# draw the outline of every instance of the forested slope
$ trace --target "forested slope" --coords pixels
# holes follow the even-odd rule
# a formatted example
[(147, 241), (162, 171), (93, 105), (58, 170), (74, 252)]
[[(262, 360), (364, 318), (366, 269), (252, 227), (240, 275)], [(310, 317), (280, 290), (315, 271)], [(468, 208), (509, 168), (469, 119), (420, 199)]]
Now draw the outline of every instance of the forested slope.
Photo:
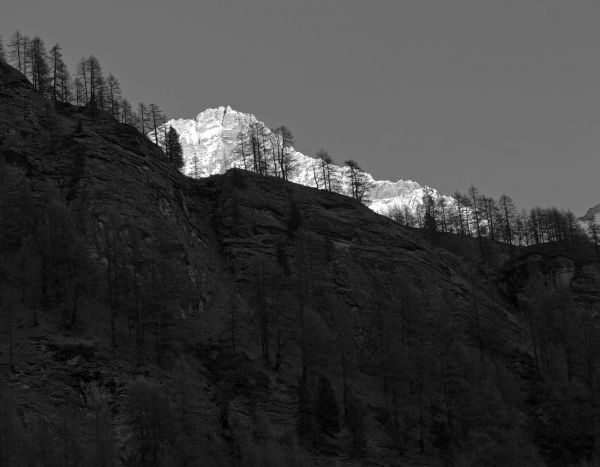
[(0, 62), (0, 395), (0, 465), (327, 465), (535, 465), (547, 462), (563, 466), (595, 457), (598, 335), (595, 326), (599, 270), (595, 262), (583, 265), (566, 258), (557, 262), (542, 254), (504, 262), (503, 268), (468, 261), (432, 244), (422, 234), (376, 214), (350, 198), (239, 170), (201, 180), (187, 179), (168, 163), (160, 149), (133, 128), (95, 110), (47, 101), (15, 70)]

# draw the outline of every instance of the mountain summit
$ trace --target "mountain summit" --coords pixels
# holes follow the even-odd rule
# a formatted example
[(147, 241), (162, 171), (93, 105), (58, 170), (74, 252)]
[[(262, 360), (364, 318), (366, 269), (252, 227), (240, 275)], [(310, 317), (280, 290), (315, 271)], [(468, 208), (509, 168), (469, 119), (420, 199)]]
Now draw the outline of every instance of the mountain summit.
[(582, 216), (581, 221), (586, 222), (587, 222), (600, 219), (600, 204), (598, 204), (587, 210), (586, 215)]
[[(244, 167), (241, 153), (237, 151), (239, 135), (248, 131), (251, 125), (258, 125), (269, 132), (267, 126), (252, 114), (237, 111), (228, 106), (221, 106), (216, 108), (210, 108), (200, 113), (194, 119), (174, 119), (167, 122), (166, 126), (172, 126), (180, 135), (184, 157), (183, 171), (186, 175), (197, 178), (223, 173), (233, 167)], [(370, 184), (368, 207), (381, 214), (388, 214), (396, 209), (408, 209), (413, 215), (425, 194), (430, 194), (435, 200), (443, 196), (451, 204), (454, 200), (440, 194), (437, 190), (410, 180), (399, 180), (395, 182), (384, 180), (375, 180), (368, 172), (365, 177)], [(290, 148), (290, 152), (297, 168), (291, 178), (293, 182), (312, 187), (316, 187), (314, 171), (317, 159)], [(339, 166), (334, 166), (334, 170), (341, 179), (346, 169)]]

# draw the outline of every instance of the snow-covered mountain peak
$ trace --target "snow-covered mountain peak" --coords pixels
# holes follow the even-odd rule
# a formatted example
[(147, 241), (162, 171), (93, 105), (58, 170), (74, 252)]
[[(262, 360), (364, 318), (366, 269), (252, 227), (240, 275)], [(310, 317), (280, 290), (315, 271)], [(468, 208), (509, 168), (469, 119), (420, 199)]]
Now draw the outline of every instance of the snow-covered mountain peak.
[[(244, 167), (242, 157), (236, 149), (239, 145), (238, 136), (254, 125), (264, 128), (266, 133), (270, 133), (267, 127), (252, 114), (240, 112), (227, 105), (207, 109), (201, 112), (193, 119), (174, 119), (167, 122), (167, 127), (172, 126), (179, 134), (183, 149), (184, 159), (183, 173), (193, 177), (203, 177), (224, 172), (233, 167)], [(385, 180), (377, 181), (368, 173), (366, 178), (373, 185), (369, 195), (369, 207), (378, 213), (389, 214), (391, 210), (407, 208), (413, 214), (422, 202), (423, 196), (428, 193), (435, 199), (442, 196), (435, 190), (411, 180), (399, 180), (395, 182)], [(315, 159), (291, 148), (290, 153), (296, 165), (296, 169), (291, 181), (308, 186), (316, 187), (315, 172)], [(345, 170), (342, 166), (336, 166), (333, 170), (339, 178), (344, 179)], [(342, 189), (346, 184), (342, 183)]]

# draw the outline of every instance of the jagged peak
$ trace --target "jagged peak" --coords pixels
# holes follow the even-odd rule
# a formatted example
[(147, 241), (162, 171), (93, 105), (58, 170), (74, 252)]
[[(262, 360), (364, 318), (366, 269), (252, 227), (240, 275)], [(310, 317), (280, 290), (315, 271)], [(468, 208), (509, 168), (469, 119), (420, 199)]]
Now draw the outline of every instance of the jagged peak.
[[(192, 119), (181, 119), (168, 121), (166, 125), (171, 125), (180, 133), (184, 154), (184, 173), (195, 178), (222, 173), (233, 167), (244, 167), (242, 159), (235, 149), (238, 145), (237, 136), (254, 123), (265, 125), (252, 114), (233, 109), (230, 105), (207, 108)], [(428, 193), (435, 198), (442, 196), (434, 189), (410, 180), (376, 180), (367, 172), (368, 180), (375, 183), (370, 195), (371, 200), (370, 207), (377, 212), (385, 214), (393, 207), (407, 206), (413, 212), (422, 202), (422, 196)], [(290, 152), (296, 161), (297, 170), (290, 181), (315, 188), (314, 173), (314, 156), (304, 154), (290, 147)], [(346, 172), (343, 166), (334, 169), (341, 176)]]
[[(196, 122), (200, 122), (210, 120), (221, 121), (228, 115), (239, 117), (249, 120), (257, 120), (255, 116), (249, 113), (240, 111), (233, 108), (229, 105), (221, 106), (208, 108), (197, 114), (194, 119)], [(185, 120), (184, 118), (179, 120)]]

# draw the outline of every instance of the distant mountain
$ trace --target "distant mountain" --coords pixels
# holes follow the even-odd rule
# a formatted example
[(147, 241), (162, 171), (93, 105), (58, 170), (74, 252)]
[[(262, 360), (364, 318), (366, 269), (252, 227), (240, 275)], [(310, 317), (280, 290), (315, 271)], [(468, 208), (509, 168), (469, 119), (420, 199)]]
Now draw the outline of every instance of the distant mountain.
[[(197, 178), (223, 173), (232, 167), (243, 167), (242, 157), (235, 151), (237, 144), (236, 139), (239, 134), (247, 131), (251, 125), (256, 124), (266, 128), (265, 124), (257, 119), (254, 115), (237, 111), (228, 106), (204, 110), (192, 119), (175, 119), (168, 121), (165, 125), (174, 127), (180, 135), (184, 154), (184, 166), (183, 171), (186, 175)], [(393, 208), (407, 209), (413, 214), (422, 201), (423, 196), (428, 193), (435, 199), (443, 196), (450, 205), (454, 203), (453, 198), (439, 194), (437, 190), (410, 180), (399, 180), (395, 182), (386, 180), (376, 180), (368, 173), (367, 178), (372, 185), (368, 204), (371, 209), (381, 214), (388, 214)], [(307, 186), (316, 187), (313, 169), (316, 160), (292, 148), (290, 151), (298, 166), (291, 181)], [(337, 165), (335, 170), (342, 179), (345, 169)], [(342, 190), (347, 188), (342, 184)]]
[(600, 220), (600, 204), (598, 204), (593, 207), (589, 209), (588, 210), (584, 216), (582, 216), (581, 220), (585, 222), (589, 221), (593, 219)]

